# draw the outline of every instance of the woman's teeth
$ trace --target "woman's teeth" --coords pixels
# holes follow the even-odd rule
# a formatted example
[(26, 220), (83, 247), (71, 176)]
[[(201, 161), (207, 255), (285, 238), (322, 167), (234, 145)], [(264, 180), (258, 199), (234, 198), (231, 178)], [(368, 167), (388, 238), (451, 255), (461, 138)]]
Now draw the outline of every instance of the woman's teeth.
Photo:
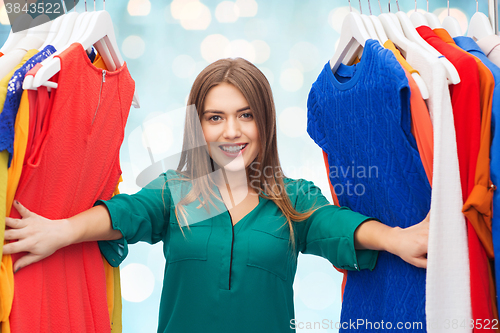
[(226, 152), (231, 153), (235, 153), (241, 151), (245, 146), (246, 148), (246, 144), (241, 144), (243, 145), (233, 146), (220, 146), (221, 149)]

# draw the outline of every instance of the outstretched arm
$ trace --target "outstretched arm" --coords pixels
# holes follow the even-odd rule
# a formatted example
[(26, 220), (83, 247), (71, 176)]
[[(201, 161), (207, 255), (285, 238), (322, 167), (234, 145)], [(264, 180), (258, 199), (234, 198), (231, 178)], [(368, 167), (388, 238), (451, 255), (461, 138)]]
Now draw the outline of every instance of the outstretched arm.
[(5, 231), (5, 240), (19, 240), (3, 246), (3, 254), (10, 254), (24, 252), (28, 252), (28, 254), (17, 260), (14, 266), (14, 271), (45, 258), (61, 248), (73, 244), (87, 241), (108, 240), (120, 239), (122, 236), (121, 232), (112, 228), (110, 216), (106, 207), (103, 205), (96, 206), (70, 218), (59, 220), (50, 220), (34, 213), (30, 211), (15, 200), (14, 205), (22, 217), (22, 219), (15, 219), (6, 217), (6, 226), (12, 228)]
[(423, 268), (427, 268), (427, 255), (429, 224), (429, 213), (426, 218), (421, 222), (413, 226), (404, 229), (397, 227), (393, 228), (374, 220), (369, 220), (361, 224), (355, 231), (354, 236), (355, 248), (358, 249), (384, 250), (400, 257), (407, 262), (415, 266)]

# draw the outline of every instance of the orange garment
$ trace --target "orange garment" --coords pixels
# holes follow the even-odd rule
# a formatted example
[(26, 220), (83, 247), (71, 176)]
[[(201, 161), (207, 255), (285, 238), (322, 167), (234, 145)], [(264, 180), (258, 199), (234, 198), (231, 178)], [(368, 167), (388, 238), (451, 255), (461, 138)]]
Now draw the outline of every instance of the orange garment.
[[(119, 267), (112, 267), (103, 256), (103, 260), (105, 272), (106, 284), (107, 301), (111, 327), (111, 333), (122, 333), (122, 321), (121, 317), (122, 313), (120, 281), (120, 274)], [(97, 68), (107, 70), (107, 68), (102, 57), (98, 53), (94, 60), (93, 65)], [(121, 174), (114, 191), (113, 196), (120, 193), (118, 187), (123, 180)]]
[[(327, 173), (328, 182), (330, 189), (333, 201), (334, 201), (334, 205), (339, 206), (340, 206), (338, 199), (329, 178), (330, 173), (330, 169), (328, 161), (328, 157), (327, 153), (323, 150), (323, 156), (326, 169)], [(348, 272), (347, 270), (338, 268), (334, 266), (333, 266), (337, 271), (343, 274), (343, 278), (341, 286), (341, 299), (343, 302), (343, 296), (347, 280), (347, 276)]]
[(402, 67), (411, 74), (415, 73), (419, 73), (418, 71), (411, 66), (401, 54), (399, 50), (395, 47), (394, 43), (390, 40), (388, 40), (383, 44), (384, 48), (388, 49), (392, 51), (396, 57), (396, 58)]
[(0, 57), (4, 55), (1, 51), (0, 53)]
[[(472, 225), (477, 236), (469, 234), (469, 238), (472, 237), (480, 240), (482, 246), (475, 246), (482, 257), (471, 258), (471, 264), (475, 260), (476, 270), (480, 269), (483, 276), (487, 276), (489, 280), (483, 279), (480, 287), (471, 283), (471, 287), (475, 288), (482, 287), (482, 293), (487, 293), (490, 298), (491, 304), (491, 309), (494, 319), (498, 319), (497, 304), (495, 294), (495, 285), (491, 265), (492, 263), (487, 258), (494, 258), (491, 225), (492, 214), (493, 194), (494, 190), (490, 178), (490, 162), (489, 153), (491, 142), (491, 115), (493, 95), (495, 83), (494, 78), (490, 70), (476, 57), (460, 48), (445, 29), (440, 28), (433, 30), (444, 42), (473, 57), (478, 67), (480, 80), (480, 99), (481, 123), (480, 146), (476, 165), (474, 187), (465, 202), (462, 211)], [(483, 316), (482, 319), (490, 319)]]
[(423, 165), (429, 182), (432, 187), (433, 161), (434, 151), (433, 128), (428, 109), (423, 99), (418, 86), (411, 75), (413, 73), (419, 73), (409, 65), (400, 52), (394, 45), (392, 41), (389, 40), (384, 43), (384, 47), (392, 51), (405, 71), (406, 76), (409, 82), (411, 94), (410, 99), (412, 121), (411, 126), (411, 131), (415, 138)]

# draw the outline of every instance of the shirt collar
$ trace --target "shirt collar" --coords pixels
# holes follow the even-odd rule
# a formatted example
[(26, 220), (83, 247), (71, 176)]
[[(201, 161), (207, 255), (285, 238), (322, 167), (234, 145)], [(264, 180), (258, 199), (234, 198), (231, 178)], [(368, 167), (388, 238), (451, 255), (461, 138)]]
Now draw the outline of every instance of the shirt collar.
[(459, 47), (468, 52), (469, 52), (473, 51), (482, 53), (484, 56), (484, 54), (482, 50), (479, 46), (472, 38), (463, 36), (459, 36), (454, 38), (454, 40)]

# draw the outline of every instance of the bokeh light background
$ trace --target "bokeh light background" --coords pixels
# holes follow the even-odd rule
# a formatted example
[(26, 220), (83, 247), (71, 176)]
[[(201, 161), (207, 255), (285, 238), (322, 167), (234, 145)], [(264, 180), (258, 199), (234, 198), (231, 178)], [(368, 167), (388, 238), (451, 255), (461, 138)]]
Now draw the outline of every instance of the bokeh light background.
[[(120, 50), (136, 83), (136, 90), (141, 102), (141, 109), (131, 109), (121, 153), (121, 162), (124, 180), (119, 189), (124, 193), (136, 193), (139, 189), (135, 182), (137, 175), (151, 162), (145, 154), (147, 144), (160, 154), (168, 154), (171, 146), (180, 145), (182, 120), (164, 115), (176, 110), (182, 110), (196, 75), (208, 64), (220, 58), (241, 56), (256, 64), (266, 75), (273, 89), (277, 112), (278, 142), (281, 161), (287, 177), (309, 179), (321, 188), (325, 196), (331, 201), (331, 197), (321, 151), (306, 134), (306, 101), (311, 86), (327, 61), (332, 57), (340, 32), (343, 18), (349, 11), (348, 0), (272, 0), (201, 1), (195, 0), (153, 1), (144, 0), (108, 0), (105, 7), (112, 17)], [(123, 333), (157, 332), (159, 302), (165, 262), (161, 244), (152, 245), (141, 243), (131, 246), (129, 256), (121, 266), (123, 306)], [(296, 320), (302, 322), (340, 321), (342, 275), (335, 271), (329, 262), (321, 258), (308, 255), (300, 255), (298, 269), (294, 284)], [(476, 11), (475, 0), (451, 0), (451, 14), (458, 19), (464, 32), (471, 17)], [(0, 0), (0, 46), (7, 38), (10, 27), (2, 0)], [(447, 13), (445, 0), (430, 0), (430, 10), (442, 19)], [(414, 10), (414, 1), (400, 1), (401, 10), (410, 13)], [(488, 0), (479, 0), (479, 10), (488, 14)], [(371, 0), (372, 13), (378, 15), (380, 11), (377, 0)], [(298, 332), (336, 332), (336, 329), (298, 330)], [(369, 14), (368, 0), (361, 0), (363, 13)], [(84, 12), (84, 0), (75, 7), (78, 12)], [(359, 11), (359, 1), (352, 0), (353, 10)], [(426, 9), (426, 1), (418, 0), (418, 8)], [(97, 9), (102, 10), (102, 0), (97, 0)], [(382, 1), (382, 9), (387, 12), (387, 1)], [(93, 11), (93, 1), (88, 1), (88, 9)], [(392, 11), (397, 11), (396, 3), (392, 0)], [(161, 118), (168, 121), (157, 122)]]

